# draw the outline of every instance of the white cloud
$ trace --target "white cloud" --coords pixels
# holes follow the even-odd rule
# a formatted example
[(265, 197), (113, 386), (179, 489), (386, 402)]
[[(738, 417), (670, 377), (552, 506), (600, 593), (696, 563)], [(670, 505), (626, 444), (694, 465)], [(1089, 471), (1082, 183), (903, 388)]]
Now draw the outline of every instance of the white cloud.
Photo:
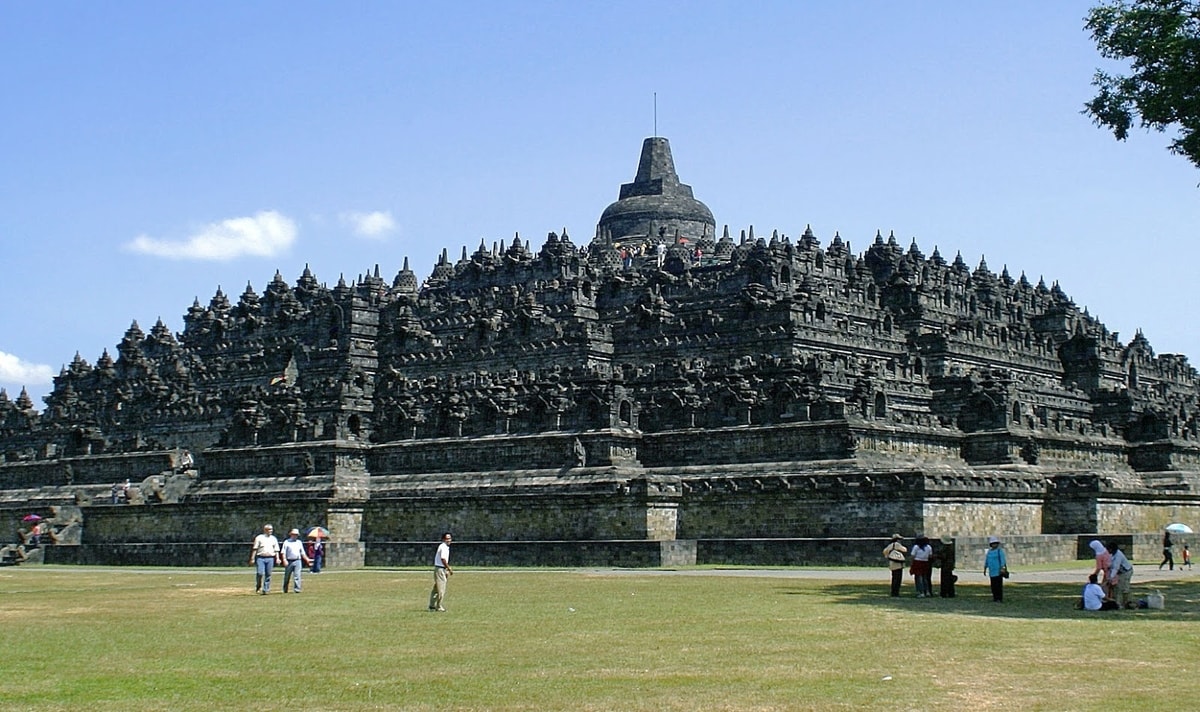
[(145, 254), (172, 259), (209, 260), (231, 260), (245, 255), (267, 257), (278, 255), (291, 246), (297, 235), (297, 225), (289, 218), (275, 211), (262, 211), (251, 217), (232, 218), (204, 226), (198, 232), (183, 240), (176, 241), (154, 238), (142, 234), (126, 245), (128, 249)]
[(12, 354), (0, 351), (0, 383), (8, 383), (24, 385), (42, 385), (52, 383), (55, 372), (50, 366), (46, 365), (29, 363)]
[(356, 212), (344, 212), (339, 215), (342, 222), (351, 226), (355, 233), (365, 237), (378, 238), (395, 229), (396, 225), (391, 213), (387, 211), (375, 211), (370, 213)]

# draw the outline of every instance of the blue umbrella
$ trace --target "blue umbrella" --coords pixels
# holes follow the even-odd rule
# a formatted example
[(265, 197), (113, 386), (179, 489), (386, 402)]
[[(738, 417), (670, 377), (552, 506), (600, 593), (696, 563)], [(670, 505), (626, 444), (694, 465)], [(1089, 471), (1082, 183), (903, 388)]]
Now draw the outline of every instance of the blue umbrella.
[(1165, 530), (1172, 533), (1186, 534), (1190, 534), (1194, 533), (1193, 529), (1187, 525), (1180, 523), (1173, 523), (1166, 526)]

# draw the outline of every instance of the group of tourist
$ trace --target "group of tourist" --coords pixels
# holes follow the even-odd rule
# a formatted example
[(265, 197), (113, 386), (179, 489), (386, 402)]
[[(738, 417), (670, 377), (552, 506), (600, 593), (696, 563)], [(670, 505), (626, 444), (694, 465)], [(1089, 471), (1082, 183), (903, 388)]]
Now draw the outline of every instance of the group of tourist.
[[(663, 240), (653, 244), (648, 240), (644, 240), (636, 245), (618, 245), (618, 251), (624, 271), (628, 271), (633, 268), (635, 258), (653, 256), (657, 269), (663, 269), (668, 244)], [(690, 249), (690, 255), (693, 266), (702, 265), (704, 254), (702, 247), (698, 244), (693, 244)]]
[[(1095, 568), (1088, 577), (1088, 583), (1084, 588), (1081, 607), (1087, 610), (1109, 610), (1135, 607), (1129, 595), (1133, 566), (1116, 541), (1106, 543), (1093, 539), (1089, 544), (1095, 555)], [(932, 597), (931, 572), (935, 557), (929, 540), (924, 534), (917, 537), (911, 551), (902, 544), (902, 536), (896, 533), (882, 552), (891, 572), (890, 596), (899, 598), (906, 561), (911, 552), (909, 571), (914, 578), (917, 598)], [(993, 601), (999, 603), (1004, 601), (1004, 582), (1009, 576), (1006, 554), (999, 537), (990, 536), (984, 557), (983, 574), (988, 577)], [(1168, 532), (1164, 539), (1164, 564), (1172, 564), (1169, 548), (1171, 544)], [(943, 556), (943, 580), (954, 575), (946, 569), (946, 563)], [(1183, 552), (1184, 560), (1190, 566), (1190, 554), (1185, 546)]]
[(1111, 540), (1106, 544), (1098, 540), (1091, 540), (1089, 546), (1095, 554), (1095, 567), (1089, 576), (1083, 592), (1082, 607), (1086, 610), (1112, 610), (1134, 607), (1130, 597), (1130, 587), (1133, 571), (1132, 564), (1116, 542)]
[[(301, 566), (310, 566), (311, 573), (319, 573), (324, 557), (324, 541), (318, 536), (306, 542), (299, 541), (300, 531), (294, 528), (290, 530), (287, 538), (282, 543), (274, 536), (272, 524), (265, 524), (261, 533), (255, 537), (251, 547), (250, 564), (256, 567), (255, 594), (266, 595), (270, 590), (273, 570), (276, 565), (285, 566), (283, 592), (288, 593), (290, 584), (294, 593), (301, 593)], [(453, 573), (450, 560), (451, 533), (445, 532), (434, 554), (434, 581), (429, 600), (429, 611), (434, 612), (446, 612), (444, 605), (448, 579)]]
[[(936, 562), (930, 539), (924, 535), (917, 535), (911, 551), (902, 544), (902, 535), (894, 534), (883, 552), (891, 573), (891, 597), (899, 597), (907, 557), (911, 552), (911, 560), (908, 569), (914, 580), (917, 598), (933, 597), (932, 570), (935, 564), (939, 564), (942, 570), (941, 597), (954, 597), (957, 577), (953, 572), (955, 561), (953, 545), (945, 545)], [(1003, 580), (1008, 577), (1007, 562), (999, 537), (989, 537), (989, 549), (985, 555), (984, 572), (989, 578), (994, 602), (1003, 602)]]
[(290, 530), (286, 539), (282, 543), (274, 536), (272, 524), (265, 524), (261, 534), (257, 535), (252, 544), (249, 564), (256, 567), (255, 593), (265, 595), (270, 592), (273, 570), (276, 565), (284, 566), (283, 592), (301, 593), (302, 588), (301, 571), (304, 566), (310, 567), (311, 573), (319, 573), (324, 559), (325, 543), (320, 537), (315, 537), (306, 542), (299, 539), (300, 531), (295, 528)]

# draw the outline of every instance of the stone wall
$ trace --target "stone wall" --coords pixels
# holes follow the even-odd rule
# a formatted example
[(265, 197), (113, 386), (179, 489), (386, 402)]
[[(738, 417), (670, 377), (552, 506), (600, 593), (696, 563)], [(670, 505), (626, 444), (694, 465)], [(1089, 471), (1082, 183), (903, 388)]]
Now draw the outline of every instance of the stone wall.
[(1096, 504), (1097, 511), (1098, 531), (1161, 532), (1166, 525), (1175, 522), (1200, 522), (1200, 502), (1192, 501), (1173, 501), (1156, 503), (1115, 499), (1105, 499)]
[(369, 548), (382, 541), (411, 540), (437, 540), (443, 531), (468, 532), (471, 538), (518, 541), (561, 540), (649, 539), (645, 496), (614, 491), (606, 495), (573, 494), (560, 492), (548, 494), (453, 496), (372, 499), (366, 504), (363, 538)]
[(61, 546), (45, 548), (45, 563), (52, 564), (107, 566), (165, 566), (188, 567), (218, 567), (247, 566), (247, 575), (251, 576), (253, 570), (248, 566), (251, 537), (244, 542), (225, 542), (207, 541), (200, 543), (147, 542), (111, 544), (89, 544), (73, 547)]
[(643, 435), (638, 455), (641, 463), (648, 467), (682, 465), (760, 462), (764, 457), (777, 461), (808, 460), (833, 460), (847, 457), (851, 454), (853, 441), (845, 422), (819, 422), (767, 427), (756, 427), (680, 430)]
[[(1115, 470), (1048, 474), (1036, 466), (1019, 463), (990, 467), (949, 466), (928, 455), (954, 438), (932, 430), (856, 424), (854, 457), (836, 460), (776, 461), (761, 453), (754, 462), (645, 468), (639, 462), (547, 468), (401, 472), (404, 453), (446, 448), (448, 463), (460, 452), (472, 463), (512, 440), (515, 465), (521, 449), (535, 446), (539, 437), (523, 436), (375, 445), (342, 441), (209, 450), (197, 459), (204, 468), (174, 500), (109, 505), (107, 483), (0, 488), (0, 518), (16, 530), (27, 513), (50, 516), (64, 506), (74, 506), (70, 534), (81, 546), (76, 554), (56, 554), (81, 561), (203, 565), (224, 558), (188, 550), (245, 546), (268, 520), (281, 535), (291, 527), (326, 526), (334, 534), (327, 563), (334, 567), (415, 560), (397, 542), (434, 542), (447, 529), (463, 540), (488, 543), (489, 563), (523, 562), (543, 551), (546, 566), (563, 562), (704, 561), (752, 563), (762, 561), (874, 562), (873, 539), (894, 533), (981, 541), (995, 533), (1012, 542), (1014, 554), (1034, 560), (1062, 560), (1076, 555), (1054, 537), (1086, 537), (1078, 532), (1143, 532), (1155, 556), (1157, 533), (1170, 521), (1200, 522), (1200, 475), (1187, 472), (1138, 473)], [(757, 426), (723, 429), (719, 433), (741, 453), (796, 438), (843, 432), (820, 423), (784, 425), (773, 437)], [(175, 464), (173, 452), (84, 457), (80, 470), (111, 481), (115, 473), (155, 464)], [(547, 451), (558, 452), (577, 439), (586, 444), (585, 460), (623, 440), (623, 432), (607, 430), (584, 433), (555, 433), (541, 440)], [(679, 431), (646, 437), (658, 448), (687, 434)], [(4, 463), (0, 473), (25, 472), (30, 463)], [(899, 447), (913, 434), (926, 436), (912, 452)], [(703, 445), (702, 430), (682, 440)], [(861, 538), (871, 546), (844, 543)], [(824, 549), (803, 541), (826, 541)]]
[[(921, 503), (915, 492), (905, 495), (892, 488), (882, 489), (866, 486), (861, 476), (828, 474), (818, 475), (776, 475), (767, 471), (756, 477), (722, 478), (685, 482), (691, 490), (679, 500), (677, 539), (790, 537), (802, 534), (826, 537), (882, 535), (900, 530), (911, 530), (922, 515)], [(916, 476), (896, 475), (915, 482)]]
[(365, 457), (366, 448), (362, 445), (348, 442), (324, 442), (248, 448), (219, 448), (207, 450), (197, 457), (197, 465), (202, 471), (219, 474), (221, 480), (250, 479), (265, 479), (283, 477), (299, 477), (333, 473), (337, 465), (337, 457), (354, 456)]
[(318, 501), (294, 500), (264, 496), (256, 501), (167, 504), (152, 506), (116, 506), (87, 508), (85, 515), (85, 544), (101, 546), (163, 544), (168, 545), (182, 544), (203, 547), (211, 543), (243, 541), (246, 551), (265, 523), (273, 524), (277, 535), (281, 540), (293, 526), (303, 531), (312, 526), (326, 526), (326, 505)]
[[(452, 563), (456, 566), (613, 567), (643, 568), (650, 567), (694, 565), (696, 561), (695, 542), (662, 542), (639, 540), (539, 541), (535, 542), (503, 541), (456, 541), (452, 551)], [(369, 549), (366, 564), (370, 566), (431, 566), (437, 540), (417, 542), (375, 542)]]
[(32, 488), (57, 485), (63, 486), (108, 485), (128, 479), (136, 483), (149, 476), (173, 469), (179, 453), (174, 451), (153, 452), (59, 458), (24, 462), (6, 462), (0, 469), (0, 489)]
[(929, 498), (922, 505), (923, 532), (929, 536), (982, 537), (1010, 532), (1042, 532), (1042, 503), (1040, 499), (1032, 500), (965, 498), (945, 498)]

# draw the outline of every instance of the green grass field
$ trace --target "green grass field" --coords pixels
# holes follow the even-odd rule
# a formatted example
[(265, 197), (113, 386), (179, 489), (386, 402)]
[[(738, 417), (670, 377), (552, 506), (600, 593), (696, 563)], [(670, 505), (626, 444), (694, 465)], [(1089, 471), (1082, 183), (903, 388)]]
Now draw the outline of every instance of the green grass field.
[(1072, 609), (1079, 585), (1010, 583), (1005, 604), (994, 604), (982, 585), (960, 585), (957, 599), (888, 598), (884, 571), (872, 582), (763, 577), (556, 570), (458, 570), (450, 582), (446, 614), (426, 611), (430, 572), (409, 570), (333, 571), (306, 577), (304, 594), (255, 596), (252, 570), (113, 569), (28, 566), (0, 569), (0, 636), (5, 672), (0, 678), (0, 710), (53, 710), (687, 710), (883, 709), (892, 710), (1193, 710), (1192, 665), (1200, 648), (1200, 584), (1193, 576), (1156, 586), (1166, 594), (1167, 610), (1087, 613)]

